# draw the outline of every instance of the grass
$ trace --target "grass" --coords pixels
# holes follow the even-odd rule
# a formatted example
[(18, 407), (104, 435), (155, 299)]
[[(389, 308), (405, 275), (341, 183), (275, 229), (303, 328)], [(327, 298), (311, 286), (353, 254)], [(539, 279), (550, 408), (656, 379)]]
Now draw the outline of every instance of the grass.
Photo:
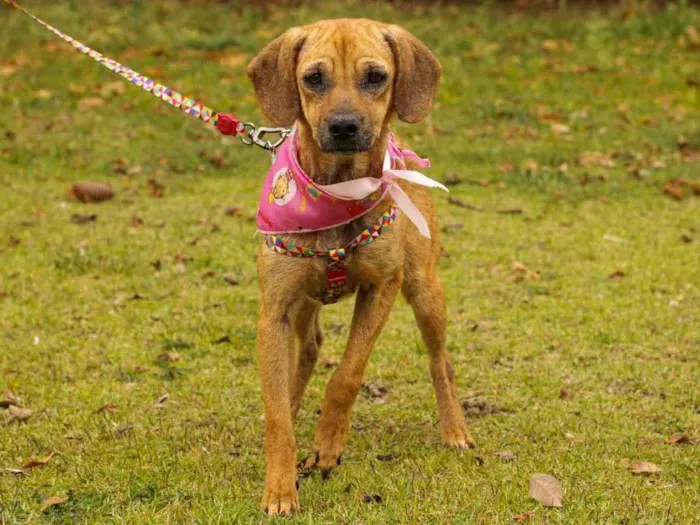
[[(518, 514), (533, 510), (528, 523), (696, 523), (700, 505), (699, 400), (700, 314), (700, 197), (672, 200), (661, 192), (665, 180), (675, 177), (698, 180), (700, 137), (700, 51), (689, 25), (700, 29), (700, 12), (679, 6), (622, 21), (612, 12), (568, 12), (536, 16), (491, 8), (413, 7), (331, 1), (314, 7), (256, 9), (225, 4), (35, 2), (28, 5), (37, 15), (111, 56), (224, 110), (263, 123), (244, 73), (245, 62), (267, 41), (290, 25), (343, 15), (365, 15), (402, 24), (427, 42), (444, 62), (445, 73), (435, 111), (425, 125), (396, 125), (399, 134), (435, 164), (429, 173), (440, 180), (457, 174), (466, 182), (452, 187), (452, 196), (485, 209), (522, 208), (522, 215), (483, 214), (453, 205), (437, 193), (446, 254), (441, 267), (450, 313), (449, 345), (464, 398), (478, 398), (469, 423), (480, 449), (463, 454), (441, 449), (426, 354), (406, 303), (398, 299), (390, 322), (376, 345), (365, 379), (390, 390), (385, 403), (359, 396), (345, 462), (327, 483), (316, 476), (301, 480), (302, 523), (508, 523)], [(0, 427), (0, 467), (19, 467), (30, 458), (61, 452), (46, 465), (19, 476), (0, 471), (0, 523), (265, 523), (257, 508), (263, 485), (261, 402), (255, 356), (257, 289), (254, 256), (258, 244), (253, 218), (266, 156), (222, 137), (130, 86), (120, 96), (109, 83), (119, 80), (17, 13), (3, 9), (0, 42), (0, 183), (0, 334), (0, 388), (21, 396), (35, 413), (27, 422)], [(318, 366), (296, 426), (300, 457), (310, 452), (317, 409), (333, 367)], [(341, 355), (352, 305), (350, 301), (323, 310), (327, 338), (322, 358)], [(528, 477), (537, 471), (557, 476), (564, 488), (564, 509), (545, 509), (528, 496)], [(117, 193), (113, 202), (84, 205), (65, 196), (71, 183), (82, 179), (109, 182)], [(648, 460), (663, 468), (659, 475), (638, 478), (626, 470), (632, 460)], [(151, 177), (165, 187), (163, 198), (153, 199), (146, 184)], [(81, 111), (81, 98), (104, 97), (104, 106)], [(687, 432), (692, 444), (668, 445), (668, 436)], [(95, 213), (96, 222), (71, 224), (71, 215)], [(67, 500), (41, 513), (42, 502), (54, 495)], [(162, 352), (178, 352), (179, 362), (158, 361)], [(516, 460), (502, 463), (495, 454), (509, 450)], [(234, 204), (244, 212), (237, 218), (223, 213)], [(381, 503), (363, 503), (366, 494), (381, 494)], [(158, 409), (155, 401), (166, 392), (171, 397)], [(390, 462), (376, 456), (401, 454)]]

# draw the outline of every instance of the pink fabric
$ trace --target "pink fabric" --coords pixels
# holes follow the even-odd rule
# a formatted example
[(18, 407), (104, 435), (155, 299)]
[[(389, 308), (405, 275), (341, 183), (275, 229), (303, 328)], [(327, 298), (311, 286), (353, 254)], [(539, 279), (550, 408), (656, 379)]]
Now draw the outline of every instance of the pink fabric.
[(396, 144), (393, 135), (389, 133), (388, 144), (381, 178), (367, 177), (330, 185), (316, 185), (303, 170), (298, 161), (295, 137), (291, 136), (280, 148), (265, 181), (258, 210), (257, 223), (260, 232), (268, 234), (311, 232), (333, 228), (350, 222), (369, 212), (388, 194), (425, 237), (431, 237), (426, 220), (404, 191), (397, 184), (396, 179), (402, 179), (420, 185), (439, 188), (448, 191), (442, 184), (427, 177), (419, 172), (406, 169), (406, 159), (410, 159), (422, 167), (430, 167), (429, 160), (418, 157), (413, 151), (400, 149)]

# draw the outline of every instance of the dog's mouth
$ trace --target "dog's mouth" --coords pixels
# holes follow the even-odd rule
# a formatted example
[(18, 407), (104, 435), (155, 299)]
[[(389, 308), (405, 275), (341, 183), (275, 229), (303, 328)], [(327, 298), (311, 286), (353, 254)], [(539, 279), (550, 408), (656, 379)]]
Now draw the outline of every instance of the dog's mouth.
[(335, 137), (327, 133), (322, 132), (318, 139), (318, 143), (321, 150), (325, 153), (329, 153), (341, 155), (350, 155), (369, 151), (373, 142), (373, 138), (371, 133), (363, 133), (347, 138), (343, 138)]

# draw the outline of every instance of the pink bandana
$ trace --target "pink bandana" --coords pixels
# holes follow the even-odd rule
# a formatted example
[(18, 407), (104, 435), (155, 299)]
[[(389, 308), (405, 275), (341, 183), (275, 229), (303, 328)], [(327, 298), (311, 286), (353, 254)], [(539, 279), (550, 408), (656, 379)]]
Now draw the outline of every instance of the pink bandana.
[(319, 185), (313, 182), (300, 166), (297, 155), (295, 135), (290, 136), (279, 149), (264, 183), (257, 218), (259, 231), (266, 234), (285, 234), (325, 230), (347, 224), (371, 211), (388, 193), (397, 205), (416, 226), (424, 237), (430, 237), (427, 221), (405, 192), (397, 184), (396, 179), (402, 179), (420, 185), (439, 188), (448, 191), (444, 185), (418, 172), (406, 169), (406, 159), (410, 159), (422, 167), (430, 167), (428, 159), (420, 159), (414, 151), (400, 149), (390, 132), (381, 178), (367, 177), (330, 185)]

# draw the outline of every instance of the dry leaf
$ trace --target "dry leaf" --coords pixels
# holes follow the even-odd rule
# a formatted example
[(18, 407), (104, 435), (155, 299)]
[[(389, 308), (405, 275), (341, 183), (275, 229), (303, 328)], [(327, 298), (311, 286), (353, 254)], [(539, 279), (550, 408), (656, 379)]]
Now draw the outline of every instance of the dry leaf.
[(112, 403), (108, 403), (99, 408), (96, 412), (97, 413), (109, 413), (113, 414), (118, 412), (119, 411), (116, 405)]
[(644, 461), (634, 461), (630, 464), (629, 469), (633, 474), (637, 474), (648, 475), (656, 473), (660, 473), (662, 469), (655, 464), (650, 462)]
[(93, 182), (79, 182), (72, 185), (70, 190), (70, 194), (77, 199), (84, 203), (93, 202), (99, 202), (111, 199), (113, 196), (113, 192), (110, 186), (106, 184)]
[(381, 495), (376, 493), (372, 494), (362, 494), (360, 497), (361, 501), (365, 503), (382, 503), (383, 499)]
[(496, 453), (497, 458), (498, 457), (499, 461), (506, 463), (515, 461), (517, 457), (510, 451), (504, 451)]
[(686, 433), (681, 433), (679, 434), (675, 434), (669, 437), (666, 441), (669, 444), (676, 445), (685, 444), (689, 444), (691, 441), (689, 435)]
[(169, 362), (175, 362), (180, 361), (181, 357), (179, 353), (174, 351), (168, 351), (160, 354), (157, 358), (158, 361)]
[(164, 186), (154, 179), (152, 178), (148, 180), (147, 184), (153, 198), (162, 198), (164, 191)]
[(240, 207), (236, 206), (232, 206), (232, 207), (227, 208), (224, 212), (225, 215), (237, 217), (243, 215), (243, 211)]
[(22, 469), (26, 470), (46, 465), (52, 458), (58, 454), (58, 453), (54, 451), (49, 454), (49, 455), (45, 457), (40, 459), (32, 458), (22, 465)]
[(563, 495), (562, 488), (559, 481), (551, 475), (538, 473), (531, 476), (529, 483), (529, 492), (531, 497), (548, 507), (562, 507), (562, 501)]
[(20, 70), (19, 69), (18, 67), (14, 65), (3, 65), (1, 66), (0, 67), (0, 76), (3, 77), (7, 77), (13, 75)]
[(559, 395), (560, 399), (566, 400), (570, 400), (573, 396), (570, 390), (566, 388), (561, 388), (560, 391)]
[(11, 406), (22, 407), (23, 405), (23, 400), (21, 397), (13, 395), (9, 390), (4, 392), (5, 399), (0, 401), (0, 408), (4, 408), (6, 409)]
[(6, 422), (7, 425), (17, 422), (17, 423), (25, 421), (31, 417), (33, 413), (33, 410), (16, 406), (11, 404), (8, 408), (10, 415)]
[(71, 217), (71, 222), (77, 224), (83, 224), (96, 221), (98, 215), (94, 214), (73, 214)]
[(53, 496), (46, 499), (40, 508), (40, 512), (42, 513), (52, 506), (59, 505), (65, 502), (65, 498), (57, 496)]
[(105, 100), (99, 97), (88, 97), (81, 99), (78, 103), (78, 109), (81, 111), (87, 111), (93, 109), (102, 108), (107, 104)]
[(387, 454), (385, 455), (378, 455), (377, 454), (376, 459), (380, 461), (391, 461), (400, 458), (400, 454)]
[(518, 523), (523, 523), (529, 520), (529, 519), (534, 513), (534, 511), (529, 511), (519, 514), (513, 516), (513, 520)]
[(550, 126), (553, 132), (555, 133), (562, 134), (566, 134), (570, 132), (570, 129), (568, 125), (556, 123), (552, 123)]
[(47, 89), (40, 89), (35, 92), (34, 93), (34, 98), (45, 100), (50, 99), (53, 95), (52, 91), (51, 91)]
[(161, 396), (156, 402), (154, 406), (157, 408), (163, 408), (168, 400), (169, 398), (169, 393), (166, 393)]
[(609, 279), (614, 280), (619, 280), (625, 277), (626, 275), (624, 271), (620, 270), (616, 270), (608, 276)]
[(674, 179), (665, 183), (663, 189), (663, 193), (668, 196), (676, 200), (681, 200), (685, 195), (685, 191), (683, 185), (679, 183), (678, 179)]
[(21, 469), (13, 468), (5, 468), (4, 470), (7, 472), (16, 476), (26, 475), (25, 471)]
[(363, 382), (361, 386), (362, 391), (366, 396), (372, 400), (377, 403), (384, 403), (389, 392), (387, 388), (377, 383), (369, 382)]
[(511, 268), (511, 274), (508, 279), (509, 280), (515, 282), (520, 282), (525, 280), (530, 281), (534, 281), (539, 280), (540, 276), (538, 272), (532, 270), (522, 263), (518, 261), (513, 261)]
[(115, 95), (121, 95), (125, 93), (125, 88), (126, 82), (119, 80), (116, 81), (108, 82), (103, 85), (100, 91), (101, 97), (107, 97)]

